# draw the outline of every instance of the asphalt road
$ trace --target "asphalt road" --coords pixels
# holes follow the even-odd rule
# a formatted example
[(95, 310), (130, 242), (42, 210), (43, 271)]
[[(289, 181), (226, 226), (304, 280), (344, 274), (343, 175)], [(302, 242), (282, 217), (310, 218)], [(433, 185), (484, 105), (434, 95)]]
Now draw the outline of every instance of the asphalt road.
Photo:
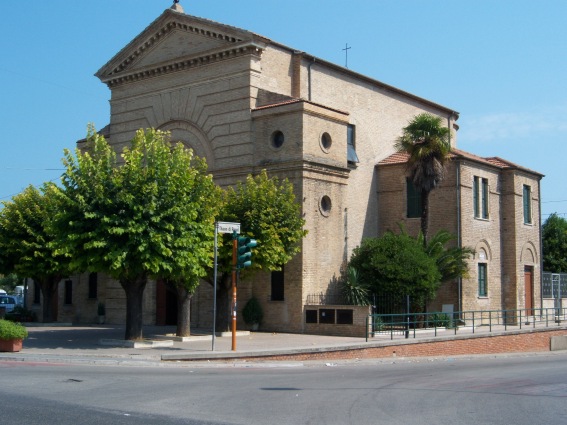
[(177, 367), (139, 367), (62, 365), (16, 362), (0, 362), (0, 398), (4, 413), (0, 417), (0, 424), (157, 424), (388, 424), (392, 425), (423, 424), (514, 424), (567, 423), (567, 353), (549, 353), (534, 355), (516, 355), (437, 359), (388, 360), (363, 362), (317, 363), (294, 367), (251, 365), (239, 368), (224, 366), (207, 368), (184, 365)]

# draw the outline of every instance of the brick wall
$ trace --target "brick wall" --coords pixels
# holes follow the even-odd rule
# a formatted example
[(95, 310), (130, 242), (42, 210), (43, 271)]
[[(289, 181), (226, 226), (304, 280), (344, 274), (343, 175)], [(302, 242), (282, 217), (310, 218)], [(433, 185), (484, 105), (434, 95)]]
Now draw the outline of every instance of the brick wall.
[(408, 340), (403, 343), (390, 343), (371, 346), (372, 342), (368, 342), (369, 347), (365, 348), (363, 343), (355, 349), (344, 347), (333, 351), (308, 352), (270, 356), (240, 358), (241, 361), (284, 360), (306, 361), (311, 360), (333, 360), (414, 357), (470, 355), (481, 354), (517, 353), (528, 352), (550, 352), (551, 338), (555, 336), (567, 336), (567, 329), (563, 328), (559, 330), (522, 331), (504, 334), (487, 336), (472, 336), (442, 339), (420, 340)]
[[(319, 318), (321, 310), (352, 310), (353, 314), (353, 324), (307, 323), (305, 325), (305, 332), (309, 334), (326, 335), (350, 337), (366, 337), (367, 327), (367, 321), (372, 309), (368, 306), (324, 305), (305, 305), (305, 311), (309, 310), (316, 311)], [(337, 322), (337, 318), (335, 315), (335, 322)]]

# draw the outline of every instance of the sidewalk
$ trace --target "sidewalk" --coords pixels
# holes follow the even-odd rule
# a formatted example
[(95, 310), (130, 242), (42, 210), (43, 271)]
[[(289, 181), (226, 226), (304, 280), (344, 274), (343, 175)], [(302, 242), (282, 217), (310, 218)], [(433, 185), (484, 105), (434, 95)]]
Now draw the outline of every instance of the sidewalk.
[[(232, 350), (232, 340), (230, 332), (227, 336), (216, 337), (213, 351), (211, 334), (197, 329), (186, 341), (172, 341), (176, 327), (156, 326), (144, 326), (144, 341), (133, 346), (131, 341), (124, 341), (124, 326), (101, 325), (81, 326), (28, 326), (29, 337), (24, 341), (23, 350), (18, 353), (0, 353), (0, 361), (14, 361), (116, 365), (160, 366), (176, 364), (217, 363), (246, 363), (248, 358), (257, 362), (259, 358), (265, 357), (269, 360), (275, 356), (282, 358), (299, 354), (312, 353), (319, 354), (322, 362), (326, 352), (348, 350), (360, 350), (375, 347), (394, 345), (419, 344), (434, 341), (474, 338), (490, 335), (500, 335), (518, 332), (533, 332), (538, 330), (530, 326), (515, 327), (492, 326), (492, 333), (487, 326), (472, 328), (460, 329), (456, 336), (454, 330), (438, 328), (436, 336), (434, 329), (417, 330), (415, 335), (410, 331), (409, 339), (405, 339), (403, 333), (394, 335), (386, 334), (379, 334), (367, 341), (363, 338), (260, 332), (237, 332), (236, 351)], [(567, 327), (562, 325), (553, 329), (567, 331)], [(291, 364), (303, 362), (286, 360)]]
[(0, 360), (14, 360), (38, 362), (103, 364), (162, 365), (164, 361), (189, 360), (208, 362), (276, 354), (289, 354), (301, 351), (325, 350), (335, 347), (355, 346), (361, 344), (366, 344), (364, 338), (357, 338), (257, 332), (237, 332), (236, 351), (232, 351), (232, 336), (215, 337), (215, 346), (213, 351), (211, 335), (197, 330), (187, 341), (175, 341), (164, 339), (165, 335), (175, 335), (175, 327), (163, 326), (144, 326), (143, 331), (145, 341), (133, 347), (120, 346), (127, 343), (124, 339), (124, 326), (93, 325), (91, 326), (28, 326), (29, 337), (24, 342), (22, 351), (18, 353), (0, 353)]

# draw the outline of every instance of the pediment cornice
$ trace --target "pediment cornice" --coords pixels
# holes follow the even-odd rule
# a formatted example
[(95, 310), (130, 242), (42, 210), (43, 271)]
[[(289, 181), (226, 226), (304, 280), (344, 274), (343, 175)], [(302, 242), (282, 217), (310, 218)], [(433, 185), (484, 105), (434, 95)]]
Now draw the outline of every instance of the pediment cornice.
[(253, 55), (260, 56), (265, 47), (249, 42), (245, 42), (228, 49), (222, 49), (217, 51), (207, 52), (207, 54), (190, 57), (179, 58), (178, 60), (167, 62), (128, 72), (128, 71), (114, 73), (107, 77), (98, 77), (111, 88), (123, 83), (131, 82), (175, 72), (181, 71), (212, 63), (245, 55)]
[[(139, 80), (182, 70), (248, 54), (261, 55), (268, 40), (253, 33), (233, 27), (170, 10), (166, 10), (162, 15), (151, 24), (116, 55), (95, 74), (99, 79), (110, 87), (126, 82)], [(181, 56), (153, 64), (142, 66), (140, 64), (144, 57), (155, 49), (159, 49), (159, 45), (174, 32), (182, 34), (188, 37), (194, 37), (204, 40), (208, 40), (217, 47), (206, 51)]]

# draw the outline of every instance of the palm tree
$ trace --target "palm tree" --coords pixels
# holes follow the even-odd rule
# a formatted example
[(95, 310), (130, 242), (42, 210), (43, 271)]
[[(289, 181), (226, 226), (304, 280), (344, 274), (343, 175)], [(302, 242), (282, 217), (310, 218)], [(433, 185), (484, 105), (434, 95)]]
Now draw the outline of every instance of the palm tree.
[(395, 146), (398, 152), (405, 152), (409, 156), (407, 165), (409, 177), (416, 189), (420, 192), (422, 204), (421, 219), (421, 231), (423, 235), (424, 246), (426, 245), (428, 233), (429, 199), (430, 192), (437, 187), (443, 179), (445, 174), (445, 166), (449, 158), (451, 148), (450, 143), (450, 132), (449, 128), (442, 126), (442, 118), (426, 113), (422, 113), (413, 118), (403, 130), (402, 136), (397, 139)]
[(424, 245), (426, 253), (431, 257), (435, 259), (437, 267), (441, 275), (441, 283), (459, 278), (468, 277), (469, 266), (468, 261), (475, 253), (474, 249), (469, 247), (455, 246), (447, 246), (451, 241), (457, 238), (446, 230), (440, 230), (433, 235), (427, 243), (423, 239), (423, 235), (420, 233), (417, 238), (418, 242)]

